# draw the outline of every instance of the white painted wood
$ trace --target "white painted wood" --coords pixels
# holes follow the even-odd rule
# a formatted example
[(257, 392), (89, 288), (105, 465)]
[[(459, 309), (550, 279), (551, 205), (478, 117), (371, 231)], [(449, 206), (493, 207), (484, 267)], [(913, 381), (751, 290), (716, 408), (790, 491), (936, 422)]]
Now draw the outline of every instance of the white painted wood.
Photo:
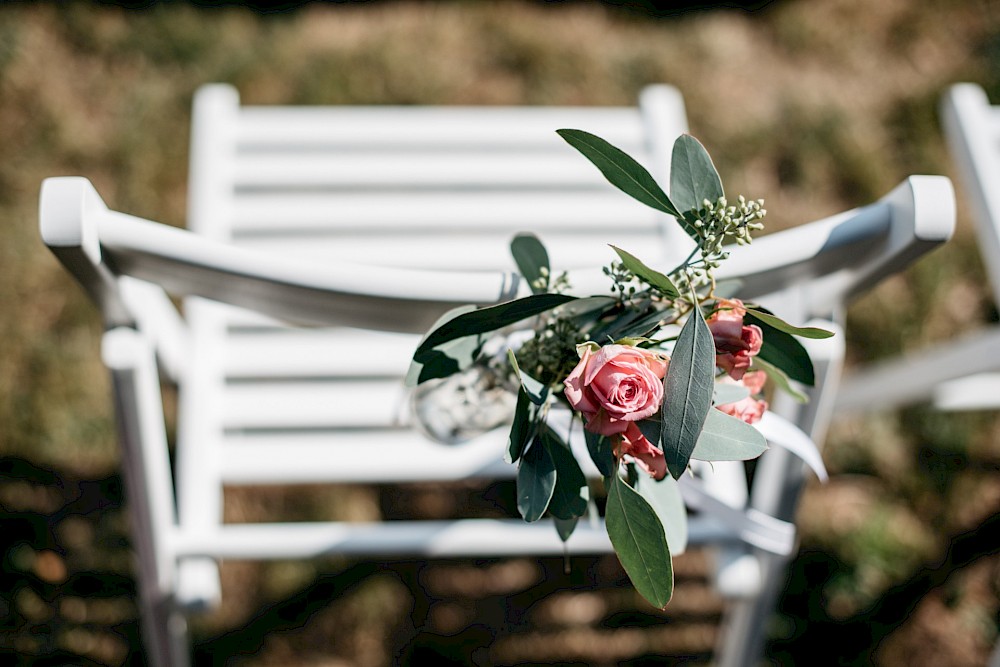
[[(946, 410), (975, 410), (1000, 408), (996, 385), (978, 375), (1000, 370), (995, 350), (1000, 343), (1000, 327), (992, 326), (968, 333), (954, 340), (913, 351), (898, 358), (860, 367), (845, 377), (843, 391), (838, 395), (837, 409), (852, 412), (891, 409), (908, 404), (932, 402), (935, 408)], [(946, 139), (962, 180), (976, 230), (980, 251), (995, 298), (1000, 298), (1000, 147), (1000, 106), (992, 105), (981, 87), (968, 83), (960, 83), (949, 88), (941, 100), (941, 118)]]
[[(506, 436), (502, 427), (467, 443), (447, 447), (425, 439), (408, 416), (409, 395), (400, 382), (417, 339), (443, 310), (468, 303), (489, 304), (529, 293), (505, 254), (513, 231), (538, 230), (549, 244), (554, 268), (568, 267), (575, 294), (608, 293), (599, 265), (611, 257), (603, 235), (664, 272), (682, 260), (691, 241), (668, 219), (614, 192), (597, 171), (552, 133), (562, 125), (599, 133), (644, 161), (663, 180), (669, 172), (669, 145), (686, 126), (681, 97), (668, 86), (645, 91), (638, 109), (246, 108), (228, 86), (209, 86), (195, 96), (189, 232), (108, 210), (85, 179), (52, 179), (43, 188), (41, 215), (45, 241), (95, 298), (109, 324), (137, 326), (150, 342), (162, 337), (180, 386), (177, 465), (178, 523), (164, 539), (177, 563), (177, 581), (167, 605), (204, 608), (219, 597), (215, 558), (297, 558), (324, 553), (379, 556), (562, 553), (563, 547), (550, 526), (487, 522), (223, 526), (222, 485), (330, 482), (386, 483), (512, 476), (514, 470), (500, 461)], [(913, 177), (876, 204), (760, 240), (735, 252), (725, 274), (743, 279), (745, 292), (797, 324), (818, 316), (841, 318), (845, 301), (948, 238), (953, 225), (952, 194), (945, 178)], [(762, 620), (773, 606), (774, 586), (795, 543), (794, 506), (804, 472), (791, 450), (824, 431), (843, 347), (820, 358), (813, 408), (775, 407), (791, 418), (790, 431), (761, 425), (774, 445), (761, 461), (757, 475), (769, 488), (722, 494), (685, 475), (680, 486), (687, 502), (703, 512), (691, 525), (691, 542), (746, 546), (730, 578), (753, 576), (753, 585), (723, 584), (731, 594), (760, 593), (735, 625), (748, 624), (750, 632), (737, 632), (725, 656), (755, 655)], [(147, 281), (183, 300), (183, 321), (164, 313), (162, 296), (121, 298), (120, 278)], [(609, 551), (602, 526), (586, 525), (570, 540), (570, 552)], [(320, 325), (317, 329), (291, 330), (283, 321)]]

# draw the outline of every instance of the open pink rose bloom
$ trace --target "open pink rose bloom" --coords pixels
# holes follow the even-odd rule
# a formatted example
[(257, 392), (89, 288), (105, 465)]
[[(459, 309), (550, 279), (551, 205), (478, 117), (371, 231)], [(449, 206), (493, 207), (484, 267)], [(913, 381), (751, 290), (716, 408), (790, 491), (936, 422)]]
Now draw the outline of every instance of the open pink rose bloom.
[(595, 351), (594, 346), (581, 346), (581, 360), (565, 380), (565, 394), (572, 407), (584, 416), (586, 430), (611, 437), (615, 443), (616, 455), (630, 455), (647, 473), (660, 480), (667, 472), (663, 453), (643, 436), (636, 422), (650, 417), (658, 411), (663, 401), (663, 380), (670, 360), (661, 353), (625, 345), (605, 345)]
[(716, 364), (731, 377), (736, 380), (740, 380), (751, 365), (751, 358), (759, 353), (763, 340), (762, 330), (757, 325), (744, 325), (743, 321), (746, 311), (742, 302), (737, 299), (720, 299), (717, 310), (708, 318), (707, 323), (715, 342), (717, 353)]

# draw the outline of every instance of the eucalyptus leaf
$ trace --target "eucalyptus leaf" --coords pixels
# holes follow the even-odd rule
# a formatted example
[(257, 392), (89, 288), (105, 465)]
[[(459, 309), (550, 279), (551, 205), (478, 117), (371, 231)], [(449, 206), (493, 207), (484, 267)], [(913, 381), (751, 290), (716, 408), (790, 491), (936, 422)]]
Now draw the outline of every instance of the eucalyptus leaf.
[(552, 309), (576, 299), (572, 296), (557, 294), (537, 294), (460, 314), (437, 327), (422, 341), (414, 355), (415, 361), (422, 362), (425, 355), (431, 350), (449, 341), (466, 336), (491, 332)]
[(679, 218), (680, 213), (670, 199), (645, 168), (624, 152), (597, 136), (584, 131), (572, 129), (561, 129), (556, 132), (595, 165), (611, 184), (643, 204)]
[(470, 367), (479, 355), (483, 342), (483, 337), (479, 335), (471, 335), (448, 341), (430, 350), (421, 353), (420, 357), (421, 361), (412, 360), (406, 380), (406, 385), (411, 387), (433, 379), (445, 378)]
[(513, 420), (509, 435), (507, 448), (504, 454), (504, 460), (508, 463), (515, 463), (520, 457), (533, 432), (529, 399), (523, 387), (520, 387), (518, 393)]
[(526, 522), (533, 522), (539, 520), (548, 508), (556, 486), (556, 468), (548, 448), (542, 443), (540, 435), (536, 435), (532, 444), (521, 457), (516, 480), (518, 510)]
[(713, 403), (716, 405), (724, 405), (736, 402), (749, 396), (750, 392), (748, 388), (741, 384), (732, 384), (717, 382), (715, 386)]
[(671, 557), (663, 526), (653, 508), (639, 493), (630, 487), (616, 473), (610, 483), (605, 516), (607, 532), (622, 565), (638, 592), (655, 607), (662, 609), (668, 604), (673, 592), (673, 575)]
[(616, 471), (617, 465), (613, 450), (613, 446), (610, 439), (606, 436), (594, 433), (584, 430), (585, 440), (590, 457), (602, 476), (609, 477)]
[(630, 271), (635, 275), (660, 291), (667, 296), (676, 298), (679, 294), (677, 289), (668, 276), (649, 267), (634, 256), (627, 252), (611, 244), (612, 249), (617, 253), (624, 267)]
[(777, 387), (787, 393), (797, 401), (804, 404), (809, 402), (809, 397), (805, 394), (793, 387), (787, 375), (778, 368), (765, 360), (758, 356), (753, 359), (753, 369), (765, 372), (770, 380), (774, 382)]
[(654, 510), (663, 526), (671, 555), (679, 555), (685, 551), (688, 539), (687, 520), (687, 510), (681, 494), (678, 482), (668, 474), (658, 481), (647, 475), (640, 472), (636, 476), (634, 488), (649, 504)]
[(759, 309), (751, 308), (746, 308), (746, 312), (758, 320), (766, 323), (775, 329), (782, 331), (789, 334), (811, 339), (824, 339), (832, 337), (834, 333), (826, 330), (814, 327), (798, 327), (790, 324), (772, 314)]
[(759, 353), (756, 358), (761, 359), (779, 369), (789, 378), (810, 386), (815, 385), (815, 374), (812, 362), (807, 351), (792, 335), (774, 327), (748, 311), (744, 319), (744, 324), (753, 324), (760, 327), (763, 335), (763, 342)]
[(577, 527), (579, 521), (579, 517), (574, 517), (570, 519), (561, 519), (554, 517), (553, 519), (556, 530), (560, 538), (565, 544)]
[[(452, 346), (435, 350), (431, 348), (419, 356), (416, 353), (411, 361), (405, 381), (405, 386), (414, 387), (427, 380), (446, 377), (471, 365), (480, 343), (478, 336), (467, 336), (456, 340)], [(431, 329), (432, 331), (461, 315), (475, 310), (475, 306), (465, 305), (447, 311), (437, 320)]]
[(683, 473), (694, 450), (712, 403), (714, 388), (715, 350), (714, 340), (700, 309), (696, 307), (690, 314), (677, 339), (665, 379), (660, 442), (668, 468), (676, 480)]
[(761, 455), (767, 448), (767, 441), (757, 429), (741, 420), (724, 413), (717, 409), (713, 409), (709, 413), (691, 458), (706, 461), (737, 461), (753, 459)]
[(589, 499), (589, 489), (586, 478), (571, 450), (557, 435), (547, 428), (542, 439), (548, 449), (556, 470), (556, 485), (547, 511), (555, 518), (567, 520), (584, 515), (587, 511), (587, 506)]
[(529, 284), (533, 293), (537, 294), (547, 292), (550, 276), (550, 270), (548, 254), (543, 244), (534, 234), (522, 233), (515, 236), (510, 245), (511, 252), (519, 271)]
[(508, 349), (508, 359), (520, 383), (522, 388), (531, 402), (537, 405), (542, 405), (545, 401), (548, 395), (549, 387), (530, 376), (521, 372), (520, 368), (513, 350)]
[(724, 195), (721, 179), (708, 153), (700, 142), (692, 136), (683, 134), (675, 142), (672, 151), (670, 193), (671, 200), (682, 214), (681, 225), (692, 238), (698, 241), (699, 235), (691, 223), (697, 218), (697, 212), (702, 209), (704, 200), (714, 203)]

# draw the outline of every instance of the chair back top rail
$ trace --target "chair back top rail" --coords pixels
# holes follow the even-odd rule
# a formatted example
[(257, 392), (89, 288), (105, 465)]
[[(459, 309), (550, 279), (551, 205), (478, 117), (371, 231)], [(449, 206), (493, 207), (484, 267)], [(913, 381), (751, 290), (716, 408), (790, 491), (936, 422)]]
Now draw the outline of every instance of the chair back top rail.
[(973, 221), (977, 228), (977, 238), (981, 255), (991, 282), (994, 298), (1000, 300), (1000, 186), (1000, 106), (991, 105), (984, 90), (976, 84), (964, 83), (952, 86), (943, 98), (941, 111), (943, 127), (952, 153), (962, 177), (962, 182), (967, 185), (966, 192), (973, 209)]
[[(181, 230), (108, 210), (86, 179), (62, 177), (47, 180), (43, 187), (41, 208), (43, 237), (53, 249), (79, 248), (93, 267), (81, 269), (81, 261), (68, 266), (82, 280), (94, 281), (94, 267), (113, 266), (116, 271), (160, 284), (179, 295), (196, 295), (254, 309), (281, 318), (302, 322), (343, 324), (421, 333), (448, 307), (467, 303), (490, 304), (528, 292), (514, 273), (429, 271), (382, 268), (375, 272), (360, 266), (289, 261), (266, 252), (234, 247)], [(754, 298), (809, 278), (836, 274), (841, 282), (827, 299), (861, 289), (951, 236), (954, 224), (953, 193), (945, 177), (922, 176), (910, 178), (879, 204), (756, 240), (752, 246), (738, 247), (719, 276), (743, 279), (745, 293)], [(604, 293), (603, 276), (595, 269), (584, 275), (571, 274), (570, 281), (581, 294)], [(858, 265), (857, 254), (863, 247), (877, 255), (876, 261)], [(856, 256), (846, 273), (837, 271), (847, 253)], [(75, 215), (68, 213), (64, 201), (77, 202)]]

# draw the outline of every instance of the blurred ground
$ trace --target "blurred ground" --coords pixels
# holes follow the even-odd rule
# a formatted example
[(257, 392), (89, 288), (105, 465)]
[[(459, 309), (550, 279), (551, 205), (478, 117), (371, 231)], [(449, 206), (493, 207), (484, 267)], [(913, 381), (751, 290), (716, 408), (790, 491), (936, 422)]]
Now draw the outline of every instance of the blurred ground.
[[(766, 198), (771, 230), (869, 202), (912, 173), (953, 173), (939, 131), (936, 105), (946, 84), (963, 80), (979, 82), (1000, 103), (1000, 6), (984, 0), (785, 1), (754, 11), (716, 9), (656, 17), (588, 3), (394, 3), (310, 5), (282, 15), (161, 3), (141, 12), (81, 3), (0, 3), (0, 490), (0, 659), (6, 664), (140, 664), (128, 538), (105, 373), (97, 358), (100, 327), (94, 310), (37, 239), (37, 195), (42, 177), (86, 174), (116, 209), (183, 225), (190, 98), (198, 85), (216, 80), (234, 83), (247, 103), (632, 104), (643, 84), (669, 81), (684, 93), (692, 128), (714, 156), (730, 191)], [(782, 665), (982, 665), (997, 635), (1000, 583), (1000, 422), (996, 414), (940, 415), (914, 409), (836, 423), (825, 454), (834, 480), (808, 490), (801, 510), (802, 548), (772, 630), (769, 660)], [(340, 561), (226, 565), (224, 608), (195, 622), (198, 657), (205, 664), (263, 665), (512, 664), (647, 664), (667, 654), (678, 664), (708, 660), (721, 605), (703, 587), (705, 562), (694, 553), (677, 562), (682, 591), (663, 615), (638, 601), (613, 559), (573, 559), (568, 576), (561, 560), (364, 564)], [(894, 355), (998, 321), (959, 188), (960, 226), (956, 241), (856, 303), (850, 312), (849, 347), (854, 362)], [(226, 497), (234, 521), (293, 510), (318, 514), (346, 499), (369, 512), (390, 513), (408, 505), (377, 490), (305, 491), (283, 494), (254, 490)], [(455, 500), (418, 487), (406, 503), (444, 514)]]

